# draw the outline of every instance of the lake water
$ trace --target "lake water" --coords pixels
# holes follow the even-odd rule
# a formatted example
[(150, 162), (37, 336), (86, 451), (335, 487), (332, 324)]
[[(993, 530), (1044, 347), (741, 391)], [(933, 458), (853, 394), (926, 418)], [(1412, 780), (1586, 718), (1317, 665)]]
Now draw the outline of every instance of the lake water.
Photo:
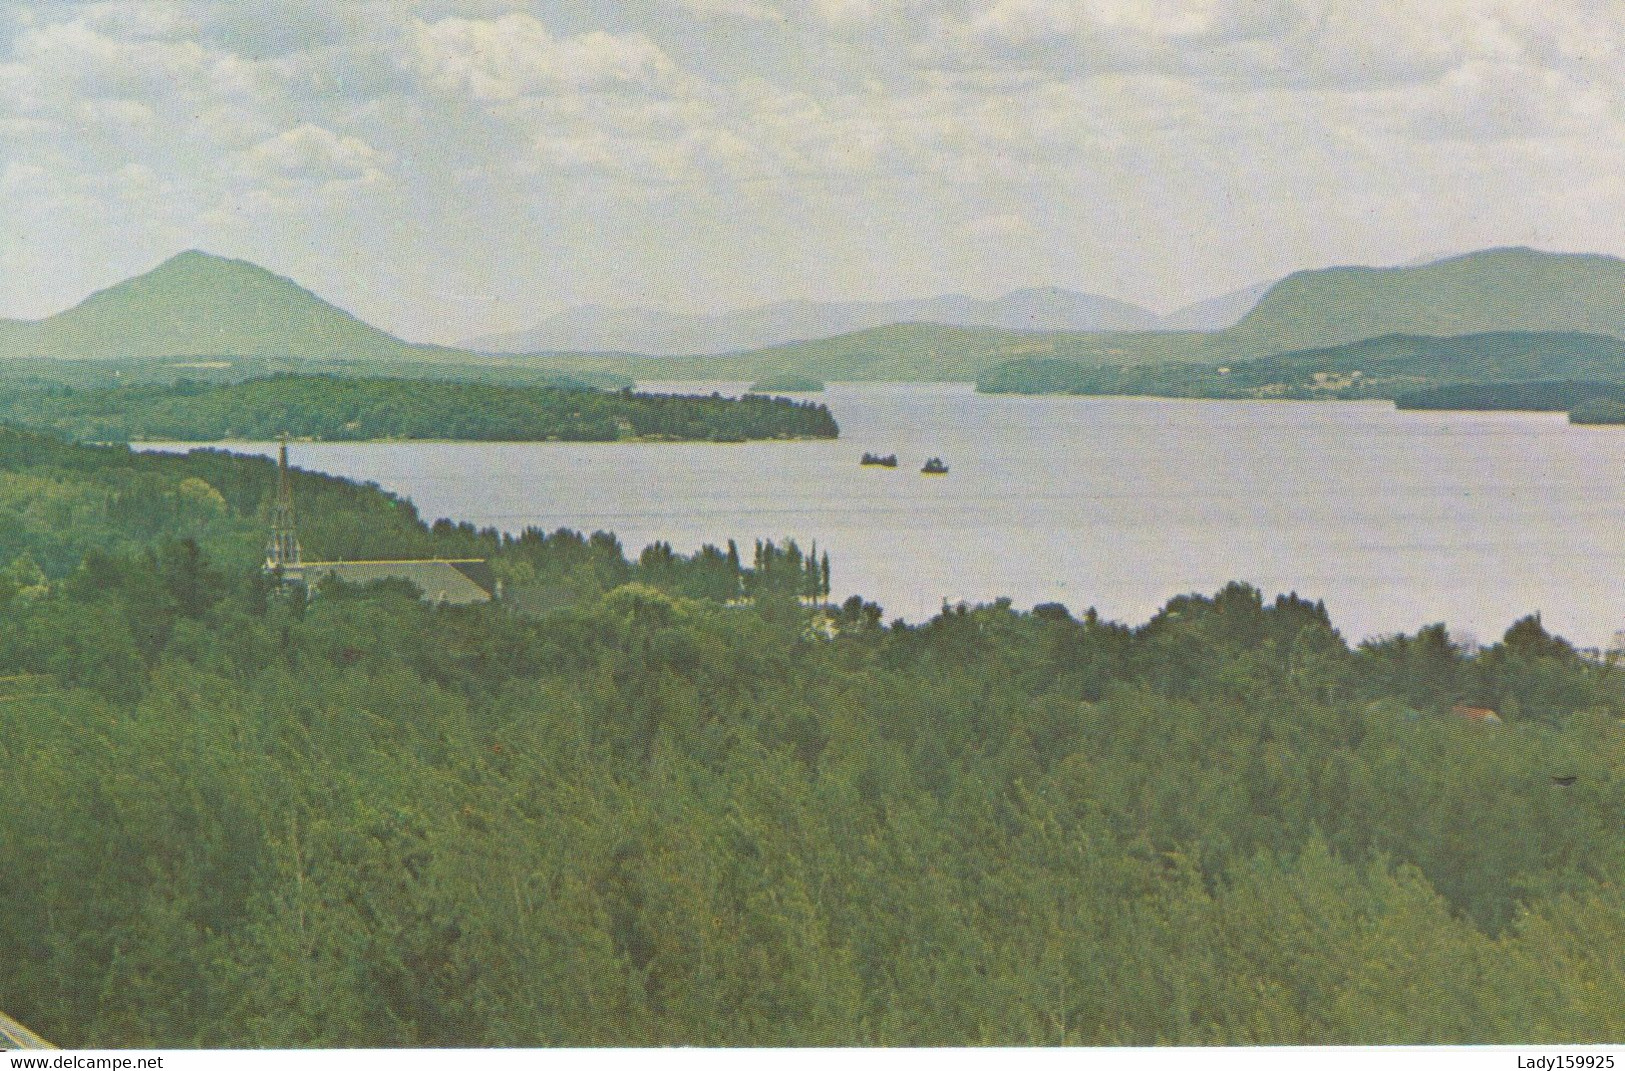
[[(294, 444), (294, 465), (374, 482), (410, 497), (426, 518), (447, 517), (516, 531), (528, 526), (614, 530), (632, 554), (658, 538), (683, 551), (736, 538), (748, 562), (754, 539), (793, 537), (832, 555), (834, 598), (860, 593), (910, 621), (923, 621), (947, 602), (1011, 597), (1020, 608), (1051, 600), (1137, 625), (1179, 592), (1211, 592), (1232, 578), (1326, 600), (1335, 624), (1352, 640), (1440, 621), (1489, 643), (1522, 614), (1540, 610), (1548, 627), (1585, 646), (1606, 645), (1625, 617), (1625, 428), (1572, 428), (1561, 414), (1401, 413), (1385, 403), (1214, 402), (1171, 400), (984, 396), (958, 384), (837, 384), (822, 395), (843, 428), (838, 442), (738, 444)], [(864, 451), (899, 454), (899, 469), (859, 468)], [(925, 477), (917, 470), (930, 454), (952, 466), (947, 476)], [(271, 453), (272, 446), (234, 446), (245, 452)]]

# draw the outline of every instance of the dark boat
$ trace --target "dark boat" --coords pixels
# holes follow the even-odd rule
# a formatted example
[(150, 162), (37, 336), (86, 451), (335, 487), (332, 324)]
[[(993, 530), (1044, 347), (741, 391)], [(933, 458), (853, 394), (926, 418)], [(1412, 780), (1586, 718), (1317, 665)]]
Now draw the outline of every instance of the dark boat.
[(921, 469), (922, 474), (929, 474), (934, 475), (947, 474), (949, 470), (948, 466), (939, 458), (935, 457), (930, 457)]
[(895, 468), (898, 464), (898, 460), (895, 454), (883, 456), (867, 452), (862, 455), (860, 464), (866, 466), (878, 466), (890, 468)]

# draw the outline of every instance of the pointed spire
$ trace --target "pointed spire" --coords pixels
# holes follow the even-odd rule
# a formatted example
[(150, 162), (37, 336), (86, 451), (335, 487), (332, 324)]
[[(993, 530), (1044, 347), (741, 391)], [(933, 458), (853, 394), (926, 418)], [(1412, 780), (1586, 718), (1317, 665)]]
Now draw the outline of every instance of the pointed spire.
[(272, 533), (267, 548), (266, 570), (276, 570), (299, 567), (301, 563), (301, 548), (298, 540), (288, 457), (288, 436), (284, 433), (280, 439), (278, 455), (278, 480), (277, 499), (272, 511)]
[(291, 481), (289, 473), (288, 448), (288, 437), (285, 432), (280, 438), (279, 444), (278, 467), (279, 474), (278, 505), (286, 508), (291, 511), (292, 505)]

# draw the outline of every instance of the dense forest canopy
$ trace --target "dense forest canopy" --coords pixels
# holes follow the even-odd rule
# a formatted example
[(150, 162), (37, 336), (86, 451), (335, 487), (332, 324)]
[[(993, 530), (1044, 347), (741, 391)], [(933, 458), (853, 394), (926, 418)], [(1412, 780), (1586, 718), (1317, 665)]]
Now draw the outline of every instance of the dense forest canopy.
[(786, 543), (627, 555), (611, 535), (501, 533), (419, 519), (410, 504), (373, 487), (295, 472), (306, 551), (333, 557), (483, 556), (533, 603), (435, 609), (397, 586), (325, 588), (309, 601), (279, 593), (258, 570), (274, 476), (265, 459), (142, 454), (0, 429), (0, 761), (11, 783), (0, 824), (0, 1005), (56, 1042), (76, 1046), (387, 1046), (392, 1045), (1601, 1042), (1625, 1033), (1624, 683), (1613, 663), (1584, 656), (1529, 617), (1484, 651), (1467, 652), (1440, 625), (1351, 647), (1319, 603), (1233, 584), (1212, 596), (1180, 595), (1138, 627), (1057, 606), (955, 608), (912, 627), (859, 600), (819, 611), (831, 563)]
[(238, 381), (137, 382), (119, 386), (21, 385), (0, 392), (0, 419), (63, 433), (86, 442), (264, 440), (281, 435), (333, 441), (389, 439), (454, 439), (470, 441), (610, 441), (633, 439), (732, 441), (773, 438), (834, 438), (839, 430), (823, 404), (752, 395), (734, 398), (607, 391), (541, 384), (529, 385), (432, 379), (283, 374)]

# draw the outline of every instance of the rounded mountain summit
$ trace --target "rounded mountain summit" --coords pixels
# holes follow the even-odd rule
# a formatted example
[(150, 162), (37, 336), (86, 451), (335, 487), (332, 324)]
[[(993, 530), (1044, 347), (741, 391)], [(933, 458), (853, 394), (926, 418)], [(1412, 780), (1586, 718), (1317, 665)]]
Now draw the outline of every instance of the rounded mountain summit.
[(0, 358), (95, 359), (178, 357), (248, 357), (424, 359), (439, 348), (411, 344), (359, 320), (288, 279), (249, 262), (191, 250), (172, 257), (150, 271), (93, 294), (72, 308), (38, 321), (0, 320)]

